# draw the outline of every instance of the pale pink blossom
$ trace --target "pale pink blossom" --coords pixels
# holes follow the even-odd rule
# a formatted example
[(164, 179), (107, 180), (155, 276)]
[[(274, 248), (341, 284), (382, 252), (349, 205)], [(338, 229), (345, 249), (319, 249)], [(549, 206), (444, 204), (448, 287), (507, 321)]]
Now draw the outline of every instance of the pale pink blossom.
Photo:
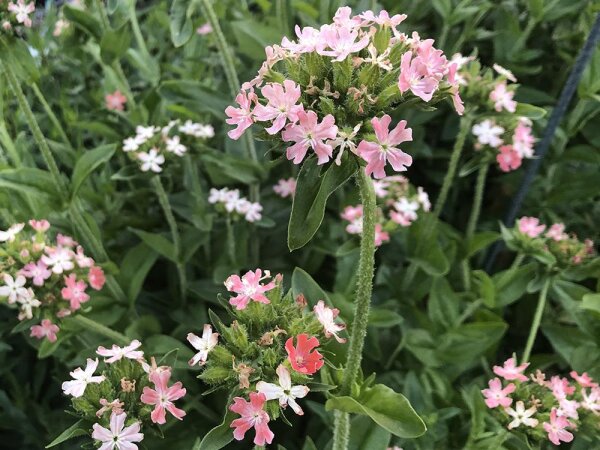
[(325, 45), (323, 48), (317, 48), (316, 50), (320, 55), (332, 57), (333, 61), (340, 62), (347, 58), (351, 53), (355, 53), (367, 47), (370, 39), (369, 35), (365, 34), (360, 38), (359, 31), (346, 26), (325, 25), (321, 28), (320, 37)]
[(35, 325), (30, 328), (31, 333), (30, 336), (39, 339), (47, 338), (49, 342), (56, 342), (57, 338), (56, 334), (60, 330), (58, 326), (54, 324), (48, 319), (43, 319), (39, 325)]
[(18, 233), (24, 228), (24, 224), (23, 223), (19, 223), (11, 226), (10, 226), (8, 230), (4, 231), (0, 230), (0, 242), (10, 242), (14, 241), (15, 238)]
[(124, 106), (127, 102), (127, 98), (118, 90), (114, 91), (116, 92), (110, 93), (105, 95), (105, 102), (107, 110), (118, 111), (124, 111)]
[(88, 280), (91, 287), (95, 290), (101, 290), (105, 283), (106, 279), (103, 269), (97, 266), (94, 266), (89, 269), (88, 276)]
[(272, 442), (274, 435), (268, 426), (270, 418), (264, 408), (266, 401), (266, 396), (262, 393), (252, 392), (249, 394), (250, 402), (241, 397), (236, 397), (233, 399), (234, 403), (229, 408), (229, 410), (240, 415), (241, 417), (232, 421), (230, 427), (235, 428), (233, 434), (235, 439), (239, 441), (243, 439), (247, 431), (254, 427), (255, 433), (254, 444), (258, 446), (263, 446)]
[(265, 395), (266, 400), (278, 400), (281, 407), (285, 408), (288, 404), (296, 414), (303, 415), (304, 413), (302, 409), (295, 400), (298, 398), (303, 398), (309, 393), (309, 387), (302, 385), (298, 385), (292, 386), (290, 374), (286, 367), (280, 364), (276, 370), (279, 380), (279, 384), (269, 383), (263, 381), (259, 381), (256, 386), (257, 391)]
[(559, 407), (557, 410), (557, 415), (577, 420), (579, 419), (578, 408), (580, 407), (580, 403), (574, 400), (570, 400), (565, 398), (559, 400)]
[(312, 148), (318, 156), (318, 164), (325, 164), (332, 156), (332, 146), (325, 143), (325, 140), (334, 139), (338, 130), (333, 116), (329, 114), (324, 117), (321, 123), (318, 123), (318, 119), (317, 114), (313, 111), (306, 112), (302, 110), (297, 113), (299, 123), (295, 124), (288, 124), (282, 133), (282, 139), (286, 142), (294, 142), (294, 144), (287, 149), (286, 155), (289, 160), (293, 160), (293, 164), (300, 164), (305, 157), (308, 150)]
[(56, 21), (54, 26), (53, 33), (52, 33), (54, 37), (58, 37), (58, 36), (62, 35), (63, 31), (69, 28), (70, 24), (71, 23), (67, 20), (61, 18)]
[(26, 27), (31, 28), (32, 24), (31, 18), (28, 16), (35, 11), (35, 5), (33, 1), (26, 3), (26, 0), (17, 0), (17, 3), (11, 2), (8, 5), (8, 11), (9, 11), (15, 14), (17, 22), (22, 24)]
[(213, 32), (213, 29), (210, 23), (207, 22), (197, 28), (196, 33), (203, 36), (209, 34)]
[(101, 398), (99, 402), (102, 406), (96, 413), (96, 417), (101, 417), (106, 411), (110, 411), (115, 414), (119, 414), (123, 413), (123, 409), (124, 403), (118, 400), (120, 399), (115, 399), (111, 402), (108, 402), (105, 398)]
[(427, 102), (431, 100), (435, 91), (439, 85), (439, 80), (430, 75), (427, 67), (423, 62), (420, 57), (413, 58), (413, 52), (407, 51), (401, 56), (400, 71), (400, 75), (398, 81), (398, 86), (401, 94), (409, 90), (416, 96)]
[(45, 263), (41, 259), (36, 263), (32, 262), (27, 264), (20, 270), (19, 274), (32, 279), (34, 285), (39, 286), (43, 286), (45, 281), (46, 280), (51, 277), (52, 273), (47, 267)]
[(479, 143), (483, 145), (488, 145), (491, 147), (496, 148), (502, 145), (502, 140), (500, 136), (504, 133), (505, 129), (495, 124), (492, 120), (487, 119), (475, 125), (472, 128), (472, 133), (476, 136)]
[(493, 366), (493, 372), (506, 380), (510, 380), (527, 381), (528, 379), (523, 373), (529, 365), (529, 363), (524, 363), (518, 366), (515, 357), (511, 357), (505, 361), (503, 366)]
[(94, 260), (86, 255), (85, 255), (83, 247), (79, 246), (77, 246), (76, 252), (74, 255), (75, 260), (77, 264), (80, 268), (85, 268), (92, 267), (94, 264)]
[(84, 394), (86, 388), (89, 383), (101, 383), (106, 378), (102, 375), (98, 376), (93, 375), (98, 365), (98, 359), (93, 360), (88, 357), (85, 369), (77, 368), (73, 371), (69, 373), (74, 380), (62, 382), (62, 389), (66, 395), (70, 395), (77, 399)]
[(412, 141), (412, 128), (406, 128), (407, 121), (401, 120), (393, 130), (389, 131), (389, 127), (391, 122), (391, 117), (386, 114), (381, 119), (374, 117), (371, 121), (378, 142), (361, 141), (357, 148), (358, 154), (367, 162), (366, 171), (367, 175), (373, 174), (375, 178), (383, 179), (386, 175), (384, 168), (388, 161), (395, 171), (405, 171), (407, 167), (412, 164), (412, 157), (404, 152), (396, 146), (404, 142)]
[(249, 271), (240, 278), (238, 275), (232, 275), (228, 277), (224, 284), (228, 291), (239, 294), (229, 300), (230, 304), (235, 306), (239, 310), (245, 309), (248, 304), (251, 300), (265, 304), (271, 303), (268, 298), (263, 294), (276, 286), (274, 280), (266, 284), (261, 284), (261, 281), (270, 277), (270, 273), (266, 270), (263, 278), (261, 268), (254, 271)]
[(201, 366), (205, 364), (209, 353), (218, 343), (219, 333), (212, 333), (212, 326), (209, 324), (205, 324), (203, 330), (202, 338), (192, 333), (188, 333), (187, 338), (188, 342), (198, 351), (189, 362), (190, 367), (198, 364)]
[(277, 194), (282, 198), (293, 197), (295, 193), (297, 182), (295, 178), (292, 177), (287, 179), (280, 179), (277, 184), (273, 186), (273, 191)]
[(165, 158), (161, 153), (160, 155), (156, 148), (152, 148), (147, 152), (141, 152), (137, 154), (137, 158), (142, 162), (140, 167), (143, 172), (151, 171), (157, 173), (163, 172), (161, 165), (165, 163)]
[(19, 320), (29, 319), (33, 319), (33, 308), (37, 308), (41, 306), (41, 302), (35, 298), (35, 294), (31, 288), (28, 287), (26, 295), (17, 298), (17, 302), (19, 303), (20, 311), (18, 315)]
[(396, 14), (392, 16), (385, 10), (380, 11), (379, 15), (375, 15), (372, 11), (368, 10), (358, 16), (363, 20), (362, 26), (368, 25), (372, 23), (377, 23), (383, 27), (387, 27), (392, 29), (395, 35), (397, 32), (396, 27), (401, 23), (407, 18), (407, 14)]
[(513, 136), (513, 147), (519, 154), (523, 158), (532, 158), (534, 155), (534, 149), (535, 139), (532, 134), (532, 130), (530, 126), (523, 121), (520, 121), (514, 131)]
[(46, 231), (50, 228), (50, 223), (46, 220), (45, 219), (39, 220), (35, 220), (33, 219), (28, 222), (31, 227), (32, 228), (36, 231), (42, 233)]
[[(562, 223), (554, 223), (548, 230), (545, 235), (545, 236), (554, 240), (555, 241), (560, 241), (569, 237), (564, 231), (566, 226)], [(576, 376), (577, 372), (571, 372), (571, 376)]]
[(143, 433), (140, 433), (140, 422), (134, 422), (131, 426), (124, 427), (127, 415), (126, 413), (117, 414), (116, 412), (112, 412), (110, 420), (110, 429), (105, 428), (97, 423), (93, 425), (93, 429), (92, 438), (103, 443), (98, 450), (138, 450), (138, 447), (135, 443), (142, 441), (144, 437)]
[(272, 126), (264, 129), (271, 135), (277, 134), (285, 126), (287, 122), (294, 123), (298, 121), (298, 112), (303, 110), (302, 104), (296, 104), (301, 95), (300, 86), (291, 80), (284, 80), (283, 84), (275, 83), (270, 83), (264, 86), (261, 90), (262, 95), (267, 99), (268, 103), (265, 105), (258, 104), (255, 108), (253, 114), (256, 119), (262, 121), (272, 121)]
[(314, 307), (313, 310), (319, 322), (320, 322), (324, 329), (325, 336), (329, 338), (333, 335), (340, 344), (346, 342), (346, 339), (339, 337), (338, 333), (342, 331), (346, 328), (346, 325), (342, 323), (336, 323), (335, 320), (339, 314), (339, 310), (336, 308), (330, 308), (326, 306), (324, 300), (320, 300)]
[(459, 93), (462, 78), (457, 74), (458, 66), (453, 63), (448, 66), (447, 80), (450, 85), (450, 92), (452, 95), (452, 102), (457, 114), (462, 115), (464, 114), (464, 104), (460, 96), (460, 91)]
[(499, 152), (496, 156), (496, 160), (498, 164), (501, 171), (505, 172), (509, 172), (516, 169), (520, 167), (522, 162), (522, 158), (518, 152), (510, 145), (503, 145), (499, 147)]
[(418, 202), (409, 200), (405, 197), (403, 197), (393, 204), (394, 209), (390, 213), (390, 218), (395, 222), (405, 227), (410, 225), (413, 221), (417, 219), (417, 212), (420, 206)]
[(347, 206), (342, 213), (341, 216), (344, 219), (351, 222), (357, 219), (362, 218), (363, 214), (363, 209), (362, 205), (357, 205), (359, 206)]
[(390, 239), (389, 233), (383, 230), (382, 224), (380, 223), (376, 223), (375, 226), (375, 233), (374, 242), (376, 247), (377, 247), (381, 246), (384, 242), (388, 242)]
[(518, 228), (520, 232), (532, 238), (539, 236), (545, 230), (546, 226), (540, 223), (539, 219), (534, 217), (521, 217), (518, 221)]
[(536, 407), (534, 406), (526, 410), (523, 401), (517, 401), (515, 410), (509, 407), (504, 408), (506, 413), (514, 419), (508, 424), (508, 429), (513, 429), (523, 425), (533, 428), (539, 424), (538, 420), (532, 417), (537, 411)]
[(73, 252), (71, 249), (60, 246), (58, 247), (48, 247), (44, 250), (46, 254), (41, 257), (42, 262), (52, 269), (55, 274), (61, 274), (66, 271), (70, 271), (74, 268), (73, 257)]
[(282, 47), (296, 54), (312, 52), (324, 45), (320, 31), (312, 27), (308, 27), (300, 28), (297, 24), (295, 27), (295, 32), (298, 38), (297, 42), (291, 41), (284, 37), (282, 41)]
[(144, 387), (143, 392), (140, 398), (142, 403), (155, 406), (151, 414), (151, 419), (153, 423), (162, 424), (166, 423), (166, 411), (170, 413), (177, 419), (182, 420), (186, 413), (177, 407), (172, 403), (186, 395), (186, 391), (181, 382), (177, 382), (169, 387), (168, 383), (171, 375), (170, 371), (152, 372), (149, 377), (154, 384), (154, 389), (147, 386)]
[(340, 27), (344, 28), (353, 29), (359, 27), (363, 24), (363, 19), (359, 16), (352, 16), (352, 10), (348, 5), (343, 7), (339, 7), (336, 11), (333, 18), (333, 23)]
[(78, 245), (78, 243), (71, 236), (58, 233), (56, 239), (58, 245), (62, 247), (65, 247), (72, 248)]
[(3, 276), (4, 286), (0, 286), (0, 297), (8, 297), (8, 303), (12, 304), (18, 301), (19, 299), (27, 297), (28, 293), (26, 288), (24, 287), (26, 283), (26, 278), (22, 275), (18, 275), (14, 278), (6, 272)]
[(585, 409), (590, 411), (596, 415), (600, 415), (600, 388), (597, 386), (591, 389), (589, 393), (586, 389), (581, 389), (582, 398), (581, 407)]
[(509, 395), (515, 391), (516, 387), (512, 382), (503, 388), (501, 380), (498, 377), (488, 381), (489, 388), (481, 391), (485, 398), (485, 402), (488, 408), (495, 408), (499, 406), (506, 408), (511, 405), (513, 400)]
[(232, 106), (228, 106), (225, 110), (227, 116), (226, 123), (230, 125), (236, 125), (236, 128), (228, 132), (228, 136), (232, 139), (236, 140), (240, 138), (244, 131), (254, 123), (253, 112), (253, 108), (257, 103), (257, 96), (253, 91), (247, 92), (242, 91), (236, 96), (235, 101), (240, 107), (236, 108)]
[(84, 281), (80, 280), (78, 281), (75, 274), (71, 274), (67, 277), (64, 277), (65, 287), (61, 291), (62, 298), (70, 302), (70, 308), (73, 310), (77, 310), (80, 308), (80, 304), (88, 301), (91, 297), (85, 292), (87, 285)]
[(567, 418), (557, 415), (557, 409), (552, 408), (550, 416), (550, 421), (542, 424), (544, 429), (548, 434), (548, 439), (554, 444), (559, 446), (561, 442), (571, 442), (574, 438), (573, 434), (566, 430), (567, 427), (572, 427), (573, 425)]
[(566, 399), (568, 395), (572, 395), (575, 391), (575, 387), (570, 385), (569, 380), (565, 378), (558, 376), (553, 376), (547, 384), (547, 386), (551, 389), (554, 396), (558, 401)]
[(494, 106), (495, 110), (499, 112), (503, 110), (503, 109), (513, 114), (516, 110), (517, 103), (513, 100), (514, 92), (507, 89), (506, 82), (501, 82), (496, 85), (494, 89), (490, 94), (490, 100), (494, 102)]
[(99, 355), (105, 357), (105, 362), (110, 364), (122, 359), (122, 358), (126, 358), (134, 360), (138, 360), (143, 358), (143, 351), (136, 350), (142, 345), (140, 341), (134, 339), (130, 344), (122, 348), (114, 344), (111, 349), (107, 349), (103, 346), (99, 346), (96, 352)]
[(587, 372), (585, 372), (580, 375), (575, 371), (570, 371), (570, 375), (581, 387), (586, 388), (596, 388), (599, 386), (598, 383), (594, 382), (592, 378), (592, 377), (589, 376)]

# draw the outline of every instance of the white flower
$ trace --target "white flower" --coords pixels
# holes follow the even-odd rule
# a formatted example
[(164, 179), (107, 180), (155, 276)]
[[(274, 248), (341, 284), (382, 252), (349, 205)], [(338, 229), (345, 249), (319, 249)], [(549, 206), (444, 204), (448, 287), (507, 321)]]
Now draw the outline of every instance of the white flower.
[(161, 132), (164, 137), (167, 137), (171, 130), (179, 121), (177, 120), (171, 120), (166, 126), (162, 127), (162, 128)]
[(160, 173), (162, 170), (161, 166), (165, 161), (164, 156), (159, 154), (156, 148), (152, 148), (147, 152), (140, 152), (137, 156), (142, 162), (141, 166), (141, 170), (145, 172), (150, 170), (156, 173)]
[(378, 55), (377, 50), (373, 44), (369, 44), (368, 50), (370, 57), (364, 59), (364, 62), (368, 62), (375, 66), (377, 66), (386, 71), (391, 71), (393, 68), (389, 59), (391, 47), (386, 48), (386, 49), (382, 54)]
[(227, 198), (228, 188), (224, 188), (219, 190), (214, 188), (211, 188), (208, 200), (211, 204), (219, 203), (223, 203), (225, 202)]
[(538, 425), (538, 420), (530, 417), (537, 412), (535, 405), (526, 410), (523, 401), (518, 401), (516, 404), (516, 410), (509, 407), (505, 408), (505, 412), (515, 419), (508, 424), (508, 429), (518, 428), (521, 424), (534, 428)]
[(418, 211), (419, 207), (419, 203), (415, 201), (409, 201), (406, 197), (402, 197), (398, 201), (394, 203), (394, 207), (398, 212), (403, 213), (405, 217), (409, 220), (413, 221), (417, 219), (416, 211)]
[(260, 220), (261, 220), (262, 216), (261, 212), (263, 208), (261, 204), (257, 203), (247, 202), (249, 203), (245, 211), (245, 219), (249, 222), (254, 222)]
[(3, 278), (5, 285), (0, 287), (0, 297), (8, 297), (8, 303), (12, 304), (21, 299), (22, 298), (26, 298), (28, 294), (27, 290), (24, 286), (26, 282), (26, 278), (22, 275), (18, 275), (14, 280), (10, 274), (4, 274)]
[(593, 412), (594, 414), (599, 415), (600, 413), (600, 387), (595, 387), (591, 389), (589, 395), (586, 389), (582, 389), (582, 393), (583, 401), (580, 403), (583, 408)]
[(27, 27), (32, 27), (32, 22), (29, 15), (35, 11), (35, 5), (33, 1), (28, 4), (25, 3), (25, 0), (19, 0), (16, 4), (12, 2), (8, 4), (8, 10), (16, 15), (17, 21)]
[(126, 138), (123, 142), (123, 151), (127, 152), (136, 151), (138, 150), (140, 144), (138, 140), (134, 137), (128, 137), (130, 138)]
[(187, 149), (180, 141), (180, 137), (178, 136), (174, 136), (171, 138), (167, 138), (166, 143), (166, 147), (167, 151), (173, 153), (178, 156), (183, 156), (183, 155), (187, 150)]
[(103, 346), (99, 346), (96, 352), (97, 354), (106, 358), (105, 362), (110, 364), (122, 359), (124, 357), (129, 359), (138, 360), (143, 358), (143, 351), (135, 351), (142, 345), (140, 341), (134, 339), (129, 345), (122, 348), (114, 344), (111, 349), (107, 349)]
[(375, 193), (375, 194), (378, 198), (382, 198), (386, 197), (388, 193), (387, 189), (390, 185), (389, 182), (383, 180), (379, 180), (373, 179), (373, 185)]
[(306, 386), (300, 385), (292, 386), (289, 372), (282, 364), (277, 368), (276, 372), (279, 378), (279, 385), (262, 381), (259, 381), (256, 386), (257, 391), (264, 394), (267, 400), (278, 399), (281, 407), (290, 406), (297, 415), (304, 415), (303, 411), (294, 399), (306, 397), (310, 389)]
[(29, 319), (33, 319), (33, 308), (37, 308), (41, 306), (41, 302), (35, 298), (35, 295), (32, 289), (26, 289), (26, 295), (18, 298), (18, 302), (20, 305), (21, 310), (18, 316), (19, 320)]
[(486, 119), (480, 123), (473, 126), (472, 129), (473, 134), (477, 137), (479, 143), (483, 145), (488, 145), (494, 148), (498, 147), (502, 144), (502, 140), (499, 136), (506, 131), (502, 127), (495, 125), (493, 121)]
[(431, 209), (431, 205), (428, 194), (426, 193), (422, 187), (418, 187), (418, 195), (417, 193), (418, 202), (422, 204), (423, 210), (427, 212)]
[(18, 223), (20, 224), (15, 224), (11, 226), (8, 230), (4, 231), (0, 231), (0, 242), (10, 242), (14, 241), (15, 237), (24, 227), (24, 223)]
[(340, 165), (343, 153), (346, 148), (356, 154), (356, 143), (353, 141), (361, 127), (360, 123), (355, 126), (351, 132), (345, 132), (338, 128), (338, 133), (336, 138), (327, 142), (333, 149), (339, 148), (337, 156), (335, 160), (336, 165)]
[(199, 138), (210, 138), (214, 137), (214, 128), (210, 125), (206, 125), (198, 123), (194, 123), (190, 120), (187, 120), (183, 125), (179, 126), (179, 131), (187, 135), (193, 136)]
[(66, 271), (72, 270), (74, 268), (74, 264), (72, 260), (73, 256), (73, 252), (71, 249), (63, 247), (58, 247), (54, 248), (47, 248), (46, 251), (47, 255), (43, 255), (41, 259), (48, 267), (52, 267), (52, 271), (57, 274), (60, 274)]
[(207, 359), (209, 352), (217, 345), (219, 333), (212, 333), (212, 328), (210, 324), (204, 324), (203, 333), (201, 338), (192, 333), (188, 333), (187, 338), (188, 342), (198, 351), (189, 362), (190, 367), (197, 364), (204, 365)]
[(509, 80), (513, 82), (517, 82), (517, 80), (513, 73), (509, 70), (503, 67), (498, 64), (493, 64), (493, 69), (498, 73), (503, 76), (504, 76)]
[(346, 342), (346, 339), (340, 338), (337, 333), (345, 329), (347, 325), (335, 323), (335, 320), (339, 313), (339, 310), (335, 308), (330, 308), (326, 306), (323, 300), (319, 300), (319, 302), (314, 306), (313, 310), (318, 320), (324, 327), (325, 336), (329, 338), (333, 335), (338, 342), (342, 343)]
[(136, 138), (139, 140), (137, 141), (143, 143), (152, 138), (160, 129), (159, 127), (150, 126), (144, 127), (146, 126), (137, 126), (136, 129)]
[(88, 358), (86, 367), (83, 371), (81, 368), (77, 368), (69, 374), (72, 376), (73, 380), (63, 382), (62, 387), (63, 390), (66, 395), (70, 395), (76, 398), (81, 397), (84, 393), (86, 388), (89, 383), (100, 383), (106, 378), (102, 375), (98, 376), (93, 375), (98, 365), (98, 359), (94, 360)]
[(124, 413), (117, 414), (113, 412), (110, 419), (110, 430), (103, 427), (97, 423), (93, 425), (93, 429), (92, 438), (97, 440), (103, 443), (98, 450), (137, 450), (138, 446), (133, 443), (143, 441), (144, 435), (140, 432), (140, 422), (135, 422), (126, 428), (124, 426), (127, 415)]

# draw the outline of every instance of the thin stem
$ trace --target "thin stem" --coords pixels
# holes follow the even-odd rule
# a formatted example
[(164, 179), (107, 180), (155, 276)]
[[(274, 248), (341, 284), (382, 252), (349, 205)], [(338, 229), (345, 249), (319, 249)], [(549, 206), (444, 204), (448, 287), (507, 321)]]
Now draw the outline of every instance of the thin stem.
[(38, 100), (42, 105), (45, 112), (57, 130), (63, 142), (71, 149), (74, 149), (63, 127), (54, 112), (50, 106), (36, 83), (32, 83), (31, 87), (34, 93)]
[(124, 335), (90, 319), (82, 315), (79, 314), (74, 316), (71, 320), (80, 324), (84, 328), (91, 331), (104, 336), (110, 339), (115, 343), (123, 345), (128, 345), (131, 341), (131, 339)]
[(136, 40), (137, 46), (140, 48), (141, 52), (150, 57), (150, 54), (148, 50), (138, 22), (136, 10), (136, 0), (129, 1), (130, 6), (129, 11), (129, 16), (133, 33)]
[(522, 362), (529, 362), (530, 356), (541, 322), (546, 303), (547, 295), (551, 282), (551, 278), (548, 276), (543, 286), (539, 296), (537, 307), (531, 326), (525, 349), (522, 358)]
[(181, 261), (181, 253), (182, 249), (180, 236), (176, 221), (165, 190), (159, 175), (157, 175), (152, 178), (152, 183), (157, 195), (159, 202), (169, 226), (175, 250), (175, 258), (180, 284), (180, 292), (182, 302), (185, 302), (186, 293), (187, 291), (187, 283), (185, 270), (185, 266)]
[(233, 226), (231, 220), (228, 215), (226, 220), (227, 242), (227, 250), (230, 261), (234, 266), (236, 263), (236, 251), (235, 238), (233, 230)]
[[(360, 248), (359, 266), (357, 276), (357, 285), (354, 315), (346, 365), (339, 395), (345, 396), (350, 395), (354, 384), (357, 380), (359, 374), (364, 342), (367, 332), (368, 319), (372, 292), (372, 285), (374, 273), (375, 237), (376, 207), (376, 200), (372, 181), (366, 174), (364, 170), (360, 169), (357, 177), (363, 208), (363, 227)], [(342, 450), (347, 449), (349, 428), (349, 416), (345, 413), (336, 415), (334, 435), (333, 450)]]

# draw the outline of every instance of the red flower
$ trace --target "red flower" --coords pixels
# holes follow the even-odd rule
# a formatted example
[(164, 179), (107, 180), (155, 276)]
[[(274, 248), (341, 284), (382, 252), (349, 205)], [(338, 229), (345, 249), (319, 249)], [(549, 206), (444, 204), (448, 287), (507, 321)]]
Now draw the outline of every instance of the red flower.
[(311, 353), (312, 350), (319, 346), (319, 340), (315, 337), (308, 338), (308, 335), (303, 333), (297, 336), (297, 346), (294, 348), (293, 338), (289, 338), (286, 342), (285, 347), (288, 354), (288, 358), (294, 370), (304, 374), (313, 374), (319, 370), (324, 364), (322, 355), (316, 350)]

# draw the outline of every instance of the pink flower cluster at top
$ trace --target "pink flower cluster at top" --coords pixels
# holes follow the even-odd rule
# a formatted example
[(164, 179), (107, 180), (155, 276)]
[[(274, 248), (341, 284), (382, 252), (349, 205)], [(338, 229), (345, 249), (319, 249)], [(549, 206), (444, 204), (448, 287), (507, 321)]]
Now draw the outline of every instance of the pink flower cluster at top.
[(0, 299), (6, 299), (8, 305), (20, 307), (19, 320), (23, 320), (42, 317), (40, 324), (31, 327), (31, 336), (40, 339), (47, 338), (51, 343), (56, 341), (59, 328), (51, 319), (52, 316), (61, 319), (80, 309), (82, 304), (90, 299), (88, 286), (95, 290), (101, 290), (105, 282), (105, 276), (103, 270), (95, 264), (94, 260), (86, 255), (82, 247), (71, 237), (58, 234), (55, 242), (50, 241), (46, 233), (51, 226), (47, 220), (29, 220), (30, 230), (24, 231), (25, 224), (15, 224), (5, 231), (0, 231), (0, 242), (13, 264), (5, 267), (0, 280)]
[(250, 202), (246, 197), (242, 197), (239, 190), (237, 189), (222, 188), (222, 189), (211, 188), (208, 200), (210, 204), (216, 205), (224, 212), (228, 214), (241, 216), (247, 221), (252, 223), (261, 220), (263, 207), (259, 202)]
[[(287, 158), (299, 165), (311, 150), (316, 156), (319, 165), (332, 161), (334, 149), (339, 149), (335, 162), (339, 166), (344, 150), (348, 149), (367, 162), (366, 171), (378, 178), (385, 178), (385, 166), (389, 163), (395, 171), (404, 171), (412, 162), (412, 158), (397, 146), (412, 139), (412, 131), (403, 119), (391, 129), (391, 117), (381, 108), (366, 115), (364, 105), (378, 103), (375, 87), (360, 83), (347, 87), (343, 92), (331, 91), (331, 81), (311, 78), (307, 86), (276, 71), (274, 66), (283, 59), (294, 65), (308, 54), (317, 55), (333, 67), (348, 62), (350, 71), (369, 65), (375, 69), (396, 74), (396, 84), (391, 85), (402, 99), (411, 94), (423, 102), (430, 102), (436, 93), (452, 98), (455, 107), (460, 115), (464, 109), (458, 91), (459, 81), (455, 78), (457, 66), (446, 58), (441, 50), (435, 49), (431, 39), (423, 40), (414, 32), (410, 38), (396, 28), (407, 17), (403, 15), (390, 16), (385, 10), (377, 15), (370, 11), (352, 17), (350, 7), (342, 7), (336, 12), (332, 24), (323, 25), (319, 30), (311, 27), (296, 28), (297, 41), (283, 39), (281, 44), (266, 48), (267, 59), (260, 69), (257, 77), (242, 86), (242, 90), (235, 99), (238, 107), (229, 106), (226, 110), (228, 124), (236, 126), (227, 134), (233, 139), (238, 139), (253, 123), (260, 123), (268, 135), (278, 136), (283, 142), (290, 143), (286, 151)], [(323, 94), (343, 106), (343, 98), (347, 96), (357, 102), (359, 115), (366, 116), (353, 123), (340, 123), (332, 113), (324, 113), (313, 106), (318, 98), (313, 101), (311, 95)], [(387, 48), (378, 50), (374, 38), (378, 30), (388, 35)], [(398, 53), (399, 63), (390, 59), (392, 51)], [(374, 130), (375, 137), (367, 134), (369, 122)], [(273, 82), (274, 78), (282, 81)]]
[(6, 20), (1, 24), (2, 28), (6, 31), (12, 30), (15, 25), (21, 25), (30, 29), (32, 25), (31, 15), (35, 12), (35, 2), (32, 1), (28, 2), (25, 0), (18, 0), (14, 1), (7, 2), (0, 2), (0, 9), (5, 9), (10, 13), (10, 18), (15, 21)]
[(482, 390), (487, 408), (499, 410), (507, 424), (509, 430), (519, 428), (523, 431), (539, 429), (544, 431), (551, 442), (557, 446), (562, 442), (571, 442), (574, 437), (573, 433), (588, 416), (597, 422), (600, 415), (600, 387), (586, 372), (580, 375), (573, 370), (570, 374), (575, 384), (565, 378), (553, 375), (548, 381), (545, 374), (539, 370), (527, 377), (524, 373), (530, 363), (518, 365), (515, 357), (509, 359), (501, 366), (494, 366), (493, 370), (497, 377), (489, 381), (489, 388)]
[[(151, 358), (151, 365), (146, 362), (143, 351), (138, 349), (142, 346), (140, 341), (135, 340), (123, 348), (114, 344), (110, 349), (100, 346), (97, 350), (97, 354), (103, 357), (106, 368), (102, 375), (94, 375), (99, 365), (98, 359), (93, 360), (88, 358), (85, 369), (77, 368), (70, 373), (72, 380), (66, 381), (61, 385), (65, 394), (77, 398), (84, 397), (89, 384), (107, 383), (115, 376), (110, 376), (113, 369), (112, 365), (123, 360), (131, 360), (141, 367), (143, 375), (153, 386), (145, 386), (139, 399), (142, 404), (153, 406), (150, 416), (151, 422), (160, 425), (165, 424), (167, 412), (181, 421), (187, 413), (175, 406), (174, 402), (185, 396), (186, 390), (179, 381), (169, 386), (172, 370), (170, 366), (157, 366), (154, 358)], [(110, 413), (109, 429), (105, 428), (98, 423), (94, 424), (92, 437), (103, 444), (100, 448), (109, 448), (114, 442), (121, 443), (117, 448), (138, 449), (134, 442), (140, 442), (143, 438), (143, 434), (139, 433), (142, 424), (139, 420), (124, 428), (124, 423), (126, 416), (124, 409), (131, 410), (120, 397), (120, 392), (124, 394), (124, 398), (131, 398), (131, 392), (135, 392), (135, 385), (141, 383), (139, 379), (129, 379), (125, 377), (120, 380), (120, 385), (112, 388), (119, 393), (115, 400), (100, 399), (99, 408), (95, 416), (101, 420), (106, 413)], [(129, 370), (122, 367), (117, 369), (120, 376)]]

